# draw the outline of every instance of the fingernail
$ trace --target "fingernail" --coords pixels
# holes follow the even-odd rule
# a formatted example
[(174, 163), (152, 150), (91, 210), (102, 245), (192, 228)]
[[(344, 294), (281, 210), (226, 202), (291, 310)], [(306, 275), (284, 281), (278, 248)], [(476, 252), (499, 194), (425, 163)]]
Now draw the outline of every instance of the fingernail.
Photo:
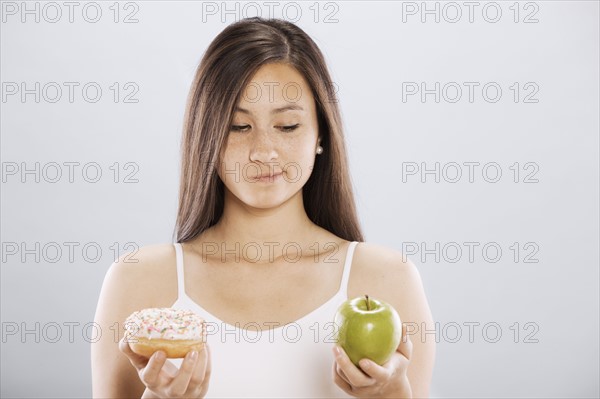
[(154, 353), (155, 360), (160, 361), (162, 361), (164, 356), (164, 353), (162, 351), (158, 351)]
[(196, 359), (198, 356), (198, 352), (196, 351), (192, 351), (190, 354), (190, 360), (196, 360)]
[(334, 350), (335, 356), (339, 357), (340, 355), (341, 357), (341, 351), (340, 347), (336, 346), (335, 345)]
[(370, 362), (368, 360), (364, 359), (363, 359), (359, 361), (359, 364), (362, 369), (368, 369), (370, 366)]

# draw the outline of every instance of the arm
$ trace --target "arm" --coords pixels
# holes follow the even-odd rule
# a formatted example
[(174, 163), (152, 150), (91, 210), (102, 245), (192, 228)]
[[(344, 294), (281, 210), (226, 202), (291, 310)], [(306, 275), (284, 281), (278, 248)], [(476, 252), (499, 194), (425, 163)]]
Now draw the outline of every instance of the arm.
[(147, 303), (135, 288), (139, 283), (141, 276), (139, 263), (124, 263), (122, 257), (111, 265), (105, 277), (99, 298), (94, 321), (101, 329), (101, 336), (99, 340), (91, 344), (92, 393), (94, 398), (140, 398), (144, 392), (145, 387), (141, 382), (135, 369), (131, 364), (127, 357), (120, 352), (118, 343), (124, 332), (123, 323), (127, 316), (136, 310), (146, 307)]
[[(349, 290), (349, 297), (361, 296), (366, 293), (390, 304), (398, 311), (404, 326), (408, 328), (408, 337), (411, 342), (407, 345), (400, 344), (399, 351), (404, 356), (396, 356), (396, 362), (391, 362), (386, 369), (374, 367), (372, 371), (379, 374), (381, 380), (386, 380), (386, 374), (392, 374), (392, 369), (401, 370), (406, 373), (402, 383), (394, 382), (394, 392), (387, 396), (405, 397), (410, 392), (409, 396), (416, 398), (429, 398), (435, 355), (435, 338), (430, 334), (422, 338), (421, 331), (425, 328), (433, 330), (434, 324), (419, 272), (414, 264), (398, 251), (362, 242), (356, 250)], [(347, 363), (347, 372), (356, 372), (356, 380), (364, 384), (374, 384), (374, 381), (364, 379), (361, 371)], [(405, 362), (407, 354), (410, 360)]]
[(153, 356), (149, 359), (133, 353), (128, 343), (123, 340), (125, 319), (134, 311), (150, 307), (170, 307), (175, 301), (177, 289), (176, 269), (174, 263), (174, 248), (171, 244), (142, 247), (137, 254), (137, 263), (126, 262), (125, 254), (110, 267), (105, 277), (97, 307), (95, 321), (103, 331), (99, 340), (92, 344), (92, 383), (93, 397), (112, 398), (204, 397), (208, 389), (211, 370), (210, 356), (208, 345), (195, 357), (191, 351), (178, 368), (163, 356)]
[(409, 337), (413, 346), (411, 358), (407, 373), (414, 398), (428, 398), (434, 365), (436, 345), (435, 337), (431, 334), (424, 335), (420, 333), (425, 329), (434, 331), (434, 322), (417, 267), (409, 260), (392, 267), (402, 269), (390, 274), (395, 275), (393, 281), (400, 283), (400, 287), (389, 286), (382, 296), (383, 299), (388, 298), (390, 302), (398, 311), (403, 323), (409, 323), (414, 327), (414, 331)]

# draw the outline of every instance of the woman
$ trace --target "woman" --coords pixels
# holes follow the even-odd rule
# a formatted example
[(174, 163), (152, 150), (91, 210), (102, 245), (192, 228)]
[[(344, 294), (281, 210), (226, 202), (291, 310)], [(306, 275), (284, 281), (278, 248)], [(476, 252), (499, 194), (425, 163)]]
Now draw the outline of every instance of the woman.
[[(92, 346), (93, 397), (428, 397), (435, 350), (433, 340), (404, 339), (388, 363), (381, 366), (369, 361), (358, 369), (332, 340), (331, 322), (338, 306), (347, 299), (367, 293), (394, 306), (405, 323), (432, 330), (433, 322), (417, 269), (397, 251), (363, 242), (353, 199), (339, 110), (335, 101), (332, 82), (323, 57), (315, 43), (296, 25), (277, 19), (248, 18), (227, 26), (209, 46), (198, 68), (188, 100), (182, 144), (182, 164), (175, 244), (145, 246), (136, 254), (137, 264), (120, 260), (111, 265), (101, 291), (95, 321), (108, 333)], [(199, 353), (191, 353), (182, 361), (166, 360), (160, 351), (149, 359), (135, 355), (122, 339), (117, 346), (115, 337), (122, 337), (122, 323), (131, 312), (148, 307), (191, 308), (210, 323), (207, 346)]]

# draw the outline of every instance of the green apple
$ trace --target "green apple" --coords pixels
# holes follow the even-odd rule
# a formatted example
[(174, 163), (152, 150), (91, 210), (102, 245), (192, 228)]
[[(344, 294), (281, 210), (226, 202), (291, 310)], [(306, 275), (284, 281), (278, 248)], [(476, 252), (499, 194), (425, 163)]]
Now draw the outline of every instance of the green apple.
[(380, 365), (388, 361), (399, 345), (402, 333), (402, 327), (401, 320), (396, 310), (389, 303), (366, 296), (346, 300), (338, 309), (335, 316), (335, 321), (337, 331), (336, 338), (337, 342), (345, 351), (353, 363), (359, 368), (358, 362), (363, 358), (367, 358)]

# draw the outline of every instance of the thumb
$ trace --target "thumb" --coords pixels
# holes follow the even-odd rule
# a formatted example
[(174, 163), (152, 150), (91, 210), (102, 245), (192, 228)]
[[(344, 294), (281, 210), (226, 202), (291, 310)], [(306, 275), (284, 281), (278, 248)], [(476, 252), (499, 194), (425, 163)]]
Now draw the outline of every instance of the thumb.
[(125, 336), (119, 342), (119, 347), (120, 351), (124, 353), (128, 358), (134, 367), (135, 367), (139, 370), (146, 366), (149, 360), (149, 359), (143, 356), (136, 354), (131, 348)]
[(402, 335), (400, 341), (400, 343), (397, 349), (398, 353), (399, 352), (410, 361), (412, 354), (413, 346), (412, 342), (409, 337), (406, 330), (406, 324), (402, 323)]

